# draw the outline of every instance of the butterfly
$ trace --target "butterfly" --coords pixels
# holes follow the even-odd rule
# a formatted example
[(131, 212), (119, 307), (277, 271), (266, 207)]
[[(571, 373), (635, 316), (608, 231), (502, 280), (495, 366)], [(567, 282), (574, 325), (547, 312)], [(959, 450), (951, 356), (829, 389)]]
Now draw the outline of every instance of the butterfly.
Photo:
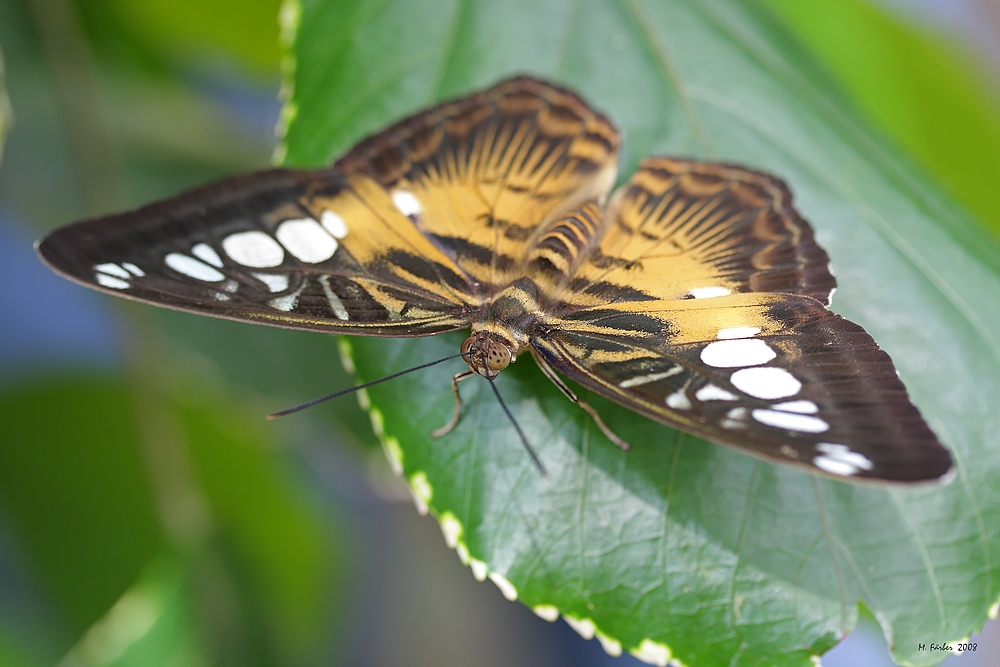
[(123, 297), (193, 313), (288, 328), (365, 336), (414, 337), (471, 329), (459, 352), (470, 368), (454, 378), (455, 415), (436, 435), (449, 431), (460, 417), (459, 381), (477, 375), (492, 379), (524, 352), (568, 398), (582, 407), (613, 442), (627, 447), (562, 378), (657, 421), (757, 456), (840, 479), (915, 482), (940, 478), (952, 469), (951, 457), (912, 404), (891, 360), (864, 329), (827, 309), (836, 284), (825, 253), (781, 180), (740, 166), (652, 156), (614, 193), (621, 136), (614, 124), (571, 91), (525, 76), (418, 113), (360, 142), (329, 168), (314, 170), (275, 169), (236, 176), (130, 212), (76, 223), (58, 230), (37, 243), (38, 254), (53, 270), (83, 285)]

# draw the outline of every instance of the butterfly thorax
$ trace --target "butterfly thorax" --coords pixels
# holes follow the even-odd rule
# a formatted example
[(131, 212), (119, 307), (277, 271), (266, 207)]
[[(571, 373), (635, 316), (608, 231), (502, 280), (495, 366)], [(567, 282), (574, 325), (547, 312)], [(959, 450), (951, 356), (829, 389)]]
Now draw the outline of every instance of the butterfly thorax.
[(472, 322), (472, 334), (463, 344), (461, 350), (473, 371), (491, 379), (510, 363), (520, 351), (528, 347), (531, 336), (545, 315), (539, 304), (539, 288), (531, 278), (521, 278), (497, 293), (484, 309), (482, 319)]

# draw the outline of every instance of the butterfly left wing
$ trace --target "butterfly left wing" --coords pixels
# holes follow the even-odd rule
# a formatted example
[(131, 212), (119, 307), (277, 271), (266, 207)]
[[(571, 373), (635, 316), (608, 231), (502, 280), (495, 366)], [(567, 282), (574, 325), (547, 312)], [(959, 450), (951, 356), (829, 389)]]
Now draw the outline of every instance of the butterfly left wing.
[(326, 171), (274, 170), (236, 177), (130, 213), (84, 222), (59, 230), (39, 243), (40, 256), (56, 271), (93, 288), (158, 305), (220, 317), (289, 327), (378, 336), (418, 336), (466, 327), (477, 308), (508, 280), (535, 229), (562, 208), (590, 198), (604, 199), (614, 181), (619, 140), (615, 126), (567, 90), (521, 76), (472, 95), (420, 112), (359, 143)]
[(467, 310), (481, 303), (459, 268), (418, 230), (379, 184), (366, 175), (277, 169), (233, 177), (132, 212), (86, 221), (59, 229), (39, 242), (37, 251), (51, 268), (79, 283), (118, 296), (205, 315), (293, 328), (378, 336), (419, 336), (468, 327)]
[(951, 459), (909, 399), (890, 358), (861, 327), (827, 310), (817, 300), (800, 296), (754, 293), (705, 299), (626, 302), (585, 309), (551, 322), (545, 335), (531, 341), (536, 352), (555, 370), (593, 391), (645, 415), (719, 443), (730, 445), (766, 458), (834, 476), (908, 482), (937, 479), (951, 470)]

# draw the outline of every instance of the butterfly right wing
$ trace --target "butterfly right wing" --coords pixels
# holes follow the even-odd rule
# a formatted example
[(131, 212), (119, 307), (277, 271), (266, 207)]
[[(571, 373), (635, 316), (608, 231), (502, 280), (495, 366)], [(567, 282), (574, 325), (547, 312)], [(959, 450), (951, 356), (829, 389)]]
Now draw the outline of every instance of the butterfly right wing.
[(811, 228), (792, 207), (790, 191), (776, 178), (737, 167), (669, 158), (650, 158), (611, 199), (605, 216), (583, 206), (552, 229), (601, 230), (569, 266), (542, 330), (532, 340), (533, 349), (548, 365), (578, 383), (633, 410), (720, 443), (828, 475), (900, 481), (936, 480), (951, 469), (951, 458), (910, 401), (889, 357), (862, 328), (826, 309), (835, 284), (825, 252), (815, 242)]

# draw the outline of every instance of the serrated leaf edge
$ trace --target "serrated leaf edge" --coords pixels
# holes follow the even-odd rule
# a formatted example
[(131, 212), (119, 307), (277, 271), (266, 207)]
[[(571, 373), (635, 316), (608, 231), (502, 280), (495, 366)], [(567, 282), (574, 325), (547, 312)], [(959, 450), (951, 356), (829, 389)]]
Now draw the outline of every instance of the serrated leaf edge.
[[(508, 601), (516, 601), (519, 596), (516, 587), (502, 573), (491, 571), (485, 561), (474, 558), (463, 538), (465, 532), (462, 522), (450, 511), (438, 512), (432, 503), (434, 491), (425, 471), (420, 470), (405, 475), (404, 454), (398, 438), (386, 433), (384, 414), (372, 404), (367, 394), (360, 390), (358, 394), (360, 408), (367, 410), (374, 434), (379, 440), (394, 473), (405, 480), (417, 510), (422, 515), (431, 514), (438, 522), (447, 546), (456, 551), (462, 563), (470, 568), (476, 581), (491, 580)], [(668, 645), (644, 637), (637, 646), (628, 649), (629, 653), (641, 661), (660, 667), (686, 667), (682, 661), (674, 657)], [(578, 618), (568, 614), (561, 614), (563, 619), (586, 640), (597, 638), (603, 649), (611, 656), (618, 657), (624, 650), (620, 640), (600, 630), (591, 618)], [(356, 370), (352, 347), (348, 338), (337, 336), (338, 350), (344, 370), (352, 375)], [(561, 613), (557, 606), (549, 603), (527, 605), (540, 617), (552, 623)]]
[(277, 18), (280, 30), (278, 39), (282, 50), (281, 67), (281, 81), (278, 98), (281, 103), (281, 108), (274, 132), (277, 142), (272, 157), (272, 164), (279, 165), (284, 162), (288, 149), (285, 139), (290, 125), (297, 115), (299, 105), (293, 100), (294, 92), (294, 77), (297, 66), (297, 60), (293, 49), (301, 19), (302, 9), (300, 0), (283, 0)]

